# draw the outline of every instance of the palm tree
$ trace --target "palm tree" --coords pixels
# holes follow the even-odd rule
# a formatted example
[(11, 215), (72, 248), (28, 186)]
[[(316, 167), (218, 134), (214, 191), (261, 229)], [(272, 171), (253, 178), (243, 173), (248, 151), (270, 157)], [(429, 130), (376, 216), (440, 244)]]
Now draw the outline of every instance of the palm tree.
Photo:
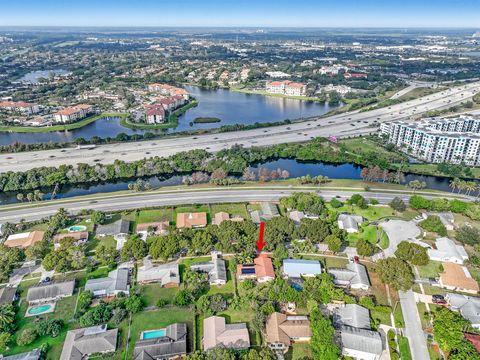
[(25, 196), (21, 193), (18, 193), (16, 196), (17, 200), (21, 202), (23, 201), (24, 197)]
[(465, 188), (467, 192), (467, 196), (468, 195), (472, 192), (474, 192), (477, 188), (477, 183), (474, 181), (467, 181), (465, 184)]
[(0, 328), (4, 328), (14, 322), (15, 316), (15, 312), (12, 304), (6, 304), (1, 306), (0, 307)]
[(457, 189), (459, 189), (459, 187), (461, 180), (458, 178), (454, 178), (454, 179), (450, 181), (449, 185), (453, 192), (454, 191)]

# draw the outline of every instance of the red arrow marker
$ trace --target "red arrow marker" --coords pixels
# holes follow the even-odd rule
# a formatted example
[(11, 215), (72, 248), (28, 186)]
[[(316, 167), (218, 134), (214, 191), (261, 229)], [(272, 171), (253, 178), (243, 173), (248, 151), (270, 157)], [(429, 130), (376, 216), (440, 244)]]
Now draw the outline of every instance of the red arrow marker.
[(266, 244), (264, 241), (264, 231), (265, 223), (261, 221), (260, 226), (259, 238), (258, 241), (256, 243), (258, 251), (261, 252), (264, 247)]

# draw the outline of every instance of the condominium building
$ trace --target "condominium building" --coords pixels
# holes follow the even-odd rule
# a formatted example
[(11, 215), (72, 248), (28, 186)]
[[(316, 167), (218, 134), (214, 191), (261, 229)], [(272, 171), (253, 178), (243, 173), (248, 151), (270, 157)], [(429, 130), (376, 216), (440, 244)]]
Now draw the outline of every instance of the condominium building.
[(94, 106), (86, 104), (80, 104), (70, 107), (66, 108), (54, 114), (55, 121), (64, 123), (69, 122), (80, 120), (95, 112), (94, 111)]
[(4, 101), (0, 101), (0, 109), (3, 109), (9, 111), (16, 111), (26, 115), (30, 115), (35, 114), (39, 112), (39, 106), (36, 104), (24, 102)]
[(445, 118), (437, 117), (424, 119), (420, 121), (396, 121), (381, 124), (381, 131), (383, 135), (387, 136), (388, 142), (394, 145), (415, 157), (427, 162), (436, 163), (452, 163), (457, 164), (464, 163), (471, 166), (480, 166), (480, 117), (476, 117), (469, 115), (462, 115), (452, 118)]
[(145, 108), (146, 123), (149, 124), (156, 124), (165, 122), (166, 116), (164, 107), (160, 104), (155, 104), (151, 105), (146, 105)]
[(296, 83), (286, 80), (284, 81), (275, 81), (266, 83), (266, 92), (273, 94), (278, 94), (290, 96), (304, 96), (306, 93), (306, 84)]
[(147, 87), (148, 91), (160, 93), (161, 95), (168, 96), (173, 96), (177, 95), (181, 96), (186, 100), (190, 99), (189, 98), (189, 94), (185, 89), (181, 88), (180, 88), (166, 84), (152, 83), (153, 84), (148, 84)]

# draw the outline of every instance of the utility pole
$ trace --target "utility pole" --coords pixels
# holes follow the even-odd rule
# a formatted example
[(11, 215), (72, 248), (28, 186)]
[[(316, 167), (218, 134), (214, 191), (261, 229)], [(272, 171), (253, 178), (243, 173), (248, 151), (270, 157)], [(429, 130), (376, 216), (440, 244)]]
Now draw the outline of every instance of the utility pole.
[(52, 190), (51, 200), (53, 200), (55, 196), (59, 189), (58, 183), (56, 183), (53, 192)]

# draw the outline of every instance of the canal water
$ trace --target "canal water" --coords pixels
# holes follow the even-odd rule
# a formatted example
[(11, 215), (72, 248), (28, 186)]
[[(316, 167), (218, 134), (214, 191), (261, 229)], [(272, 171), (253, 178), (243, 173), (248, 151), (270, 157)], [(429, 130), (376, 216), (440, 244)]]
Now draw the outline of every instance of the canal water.
[[(102, 138), (114, 137), (121, 133), (131, 134), (142, 134), (146, 132), (159, 133), (171, 133), (191, 130), (216, 128), (226, 125), (241, 124), (245, 125), (303, 118), (322, 115), (338, 107), (307, 101), (303, 101), (235, 92), (223, 89), (214, 90), (204, 89), (192, 86), (186, 86), (187, 91), (200, 102), (197, 107), (190, 109), (179, 118), (179, 125), (175, 128), (160, 130), (139, 130), (122, 127), (118, 118), (106, 118), (98, 120), (81, 128), (68, 131), (41, 133), (12, 133), (0, 132), (0, 145), (8, 145), (14, 143), (71, 142), (78, 138), (90, 139), (95, 136)], [(215, 123), (203, 123), (193, 124), (196, 117), (216, 117), (222, 121)]]
[[(319, 162), (315, 163), (309, 162), (301, 162), (290, 159), (279, 159), (263, 163), (250, 167), (255, 173), (260, 168), (266, 168), (270, 170), (277, 170), (275, 169), (288, 170), (290, 178), (295, 178), (307, 175), (314, 176), (322, 175), (334, 179), (349, 179), (360, 180), (361, 167), (357, 165), (347, 163), (343, 164), (332, 164)], [(135, 182), (132, 180), (128, 181), (120, 180), (121, 181), (100, 184), (80, 186), (65, 186), (56, 194), (56, 198), (68, 198), (78, 196), (100, 193), (106, 193), (124, 190), (128, 190), (128, 184)], [(427, 188), (432, 189), (446, 191), (452, 191), (449, 187), (449, 178), (410, 174), (406, 174), (406, 183), (413, 180), (425, 181), (427, 184)], [(173, 186), (182, 184), (183, 176), (178, 175), (168, 178), (151, 177), (145, 180), (149, 182), (153, 188), (168, 186)], [(0, 204), (16, 203), (17, 201), (15, 193), (0, 193)], [(51, 189), (44, 189), (45, 197), (49, 198)]]

